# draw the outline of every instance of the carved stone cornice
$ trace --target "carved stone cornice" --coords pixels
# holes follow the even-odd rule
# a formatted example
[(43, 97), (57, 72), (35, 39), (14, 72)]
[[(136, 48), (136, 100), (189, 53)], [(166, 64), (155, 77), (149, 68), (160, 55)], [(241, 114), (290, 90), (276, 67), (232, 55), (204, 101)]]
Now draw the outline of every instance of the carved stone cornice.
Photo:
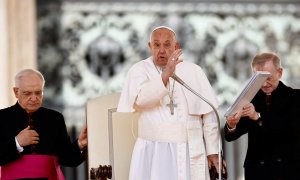
[(268, 2), (262, 1), (264, 2), (253, 2), (246, 1), (242, 2), (238, 1), (236, 2), (232, 1), (228, 2), (222, 1), (218, 2), (212, 1), (207, 2), (175, 2), (169, 3), (157, 2), (153, 3), (143, 2), (136, 3), (130, 2), (123, 3), (119, 2), (112, 3), (102, 2), (92, 2), (88, 3), (74, 2), (64, 2), (62, 5), (62, 10), (71, 11), (79, 11), (77, 10), (88, 12), (97, 12), (101, 14), (111, 13), (126, 12), (148, 12), (150, 11), (154, 13), (156, 12), (183, 13), (187, 12), (191, 13), (195, 12), (200, 13), (212, 13), (232, 15), (239, 15), (248, 14), (246, 15), (266, 14), (270, 13), (277, 14), (282, 14), (286, 13), (293, 14), (300, 14), (300, 3), (295, 1), (288, 1), (282, 2), (276, 1)]

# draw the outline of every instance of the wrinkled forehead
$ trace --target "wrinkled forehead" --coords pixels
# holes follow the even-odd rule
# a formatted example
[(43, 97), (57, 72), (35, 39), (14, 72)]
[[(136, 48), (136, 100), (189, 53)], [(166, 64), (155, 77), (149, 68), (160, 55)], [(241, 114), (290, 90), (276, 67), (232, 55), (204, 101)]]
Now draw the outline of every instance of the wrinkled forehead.
[(20, 80), (17, 87), (24, 89), (43, 89), (43, 80), (38, 76), (34, 74), (30, 74), (22, 77), (20, 77)]

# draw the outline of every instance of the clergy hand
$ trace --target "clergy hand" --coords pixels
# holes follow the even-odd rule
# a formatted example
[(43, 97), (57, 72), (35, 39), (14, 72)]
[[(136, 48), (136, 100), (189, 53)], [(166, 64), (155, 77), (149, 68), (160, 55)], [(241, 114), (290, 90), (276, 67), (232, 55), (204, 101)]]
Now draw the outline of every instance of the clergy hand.
[(233, 115), (231, 115), (227, 117), (226, 118), (226, 122), (230, 129), (234, 129), (239, 121), (240, 121), (242, 111), (239, 112)]
[[(211, 154), (213, 155), (209, 155), (208, 158), (209, 171), (211, 179), (211, 180), (215, 180), (219, 179), (219, 158), (218, 154)], [(223, 158), (222, 156), (222, 173), (221, 178), (222, 180), (226, 180), (227, 178), (227, 173), (226, 162)]]
[[(215, 166), (217, 170), (218, 173), (219, 171), (219, 158), (218, 154), (211, 154), (213, 155), (209, 155), (207, 156), (208, 160), (208, 165), (210, 170), (212, 166)], [(223, 161), (222, 164), (222, 172), (223, 174), (226, 173), (226, 162), (225, 160), (221, 160)]]
[(241, 117), (249, 117), (251, 119), (255, 119), (256, 117), (256, 113), (254, 105), (251, 103), (247, 103), (243, 108), (241, 113)]
[(218, 155), (219, 154), (211, 154), (213, 155), (209, 155), (207, 156), (208, 160), (208, 165), (210, 170), (212, 166), (213, 166), (217, 167), (218, 170)]
[(176, 65), (182, 62), (184, 60), (179, 59), (179, 57), (182, 53), (182, 50), (180, 49), (178, 49), (174, 51), (170, 56), (169, 58), (168, 56), (168, 61), (166, 65), (162, 74), (162, 78), (165, 85), (166, 85), (168, 80), (169, 80), (169, 77), (171, 77), (175, 71)]
[(22, 147), (34, 144), (38, 144), (39, 142), (39, 134), (34, 130), (30, 129), (29, 125), (28, 127), (27, 127), (20, 132), (16, 137), (17, 140), (20, 146), (22, 146)]
[(88, 143), (87, 136), (87, 126), (85, 125), (82, 130), (79, 136), (78, 141), (78, 145), (81, 150), (87, 149), (86, 148)]

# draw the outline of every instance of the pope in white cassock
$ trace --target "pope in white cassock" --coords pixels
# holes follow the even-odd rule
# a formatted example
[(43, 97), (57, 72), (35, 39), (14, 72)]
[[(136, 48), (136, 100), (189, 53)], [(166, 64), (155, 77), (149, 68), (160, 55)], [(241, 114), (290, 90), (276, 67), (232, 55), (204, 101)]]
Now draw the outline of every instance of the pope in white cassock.
[(129, 176), (129, 180), (209, 180), (209, 167), (213, 164), (218, 168), (218, 156), (219, 140), (220, 136), (218, 126), (218, 120), (212, 108), (207, 104), (170, 77), (174, 73), (193, 89), (199, 93), (212, 104), (217, 108), (217, 102), (216, 97), (208, 80), (202, 69), (198, 65), (184, 61), (179, 58), (182, 52), (176, 39), (175, 33), (171, 28), (164, 26), (159, 26), (152, 31), (148, 45), (152, 56), (133, 65), (129, 71), (126, 78), (118, 105), (118, 112), (134, 112), (136, 111), (140, 113), (138, 132), (138, 137), (133, 151)]

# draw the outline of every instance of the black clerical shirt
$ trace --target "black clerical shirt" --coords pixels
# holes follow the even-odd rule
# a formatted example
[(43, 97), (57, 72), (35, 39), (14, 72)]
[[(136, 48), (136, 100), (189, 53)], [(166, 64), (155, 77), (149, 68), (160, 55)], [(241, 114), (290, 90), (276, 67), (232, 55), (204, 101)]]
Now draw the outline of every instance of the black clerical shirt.
[[(34, 153), (38, 154), (47, 155), (53, 155), (57, 156), (60, 164), (66, 166), (77, 166), (85, 160), (85, 156), (82, 156), (81, 152), (78, 146), (77, 141), (71, 142), (71, 141), (68, 135), (63, 115), (56, 111), (42, 107), (32, 114), (32, 119), (34, 122), (34, 128), (39, 135), (39, 143), (34, 146)], [(15, 138), (19, 132), (26, 128), (29, 124), (27, 112), (17, 103), (10, 107), (0, 110), (0, 125), (0, 146), (1, 144), (0, 153), (0, 166), (8, 163), (20, 158), (23, 155), (28, 154), (32, 154), (32, 150), (31, 146), (24, 147), (24, 151), (20, 153), (19, 152), (16, 147)]]

